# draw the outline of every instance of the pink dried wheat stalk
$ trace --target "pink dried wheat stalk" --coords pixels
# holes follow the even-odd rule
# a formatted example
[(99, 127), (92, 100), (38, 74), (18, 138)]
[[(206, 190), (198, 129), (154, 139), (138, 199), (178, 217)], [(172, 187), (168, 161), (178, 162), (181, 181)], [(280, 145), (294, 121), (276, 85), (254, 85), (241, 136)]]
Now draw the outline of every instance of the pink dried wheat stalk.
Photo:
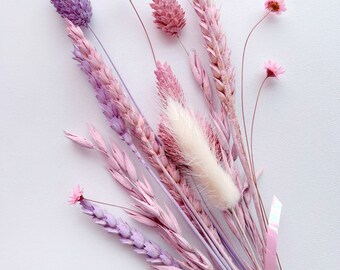
[[(219, 10), (214, 6), (210, 0), (194, 0), (194, 7), (197, 14), (200, 19), (200, 25), (207, 49), (209, 57), (210, 65), (216, 88), (223, 110), (222, 112), (226, 114), (226, 119), (222, 116), (221, 121), (216, 121), (216, 115), (214, 118), (215, 123), (220, 124), (219, 127), (223, 129), (227, 132), (231, 131), (233, 137), (234, 145), (237, 154), (235, 156), (239, 157), (246, 175), (246, 179), (249, 184), (251, 189), (257, 214), (263, 235), (265, 231), (265, 225), (262, 218), (262, 213), (259, 202), (258, 190), (254, 181), (245, 152), (240, 127), (237, 118), (234, 106), (234, 95), (235, 91), (234, 80), (234, 72), (230, 60), (230, 52), (227, 48), (227, 44), (225, 35), (219, 22)], [(246, 221), (251, 229), (251, 233), (256, 242), (257, 248), (261, 246), (259, 236), (253, 220), (247, 215)], [(240, 204), (242, 208), (247, 207), (249, 210), (249, 205)], [(236, 211), (241, 214), (241, 210), (237, 206)], [(229, 169), (236, 170), (231, 165)], [(229, 155), (232, 153), (230, 148)], [(242, 212), (248, 212), (243, 209)]]
[[(200, 269), (205, 270), (212, 269), (210, 262), (201, 252), (189, 244), (189, 242), (182, 236), (176, 219), (169, 209), (166, 213), (157, 203), (152, 189), (143, 175), (139, 177), (136, 169), (126, 153), (122, 151), (111, 141), (111, 151), (107, 146), (104, 140), (97, 130), (93, 127), (89, 125), (89, 129), (94, 142), (91, 147), (88, 140), (67, 132), (67, 137), (81, 146), (99, 151), (107, 162), (108, 169), (113, 179), (121, 185), (130, 195), (134, 202), (137, 211), (126, 210), (134, 219), (143, 224), (161, 229), (164, 239), (168, 241), (178, 252), (186, 260), (185, 265), (193, 269)], [(84, 145), (84, 141), (88, 142)]]

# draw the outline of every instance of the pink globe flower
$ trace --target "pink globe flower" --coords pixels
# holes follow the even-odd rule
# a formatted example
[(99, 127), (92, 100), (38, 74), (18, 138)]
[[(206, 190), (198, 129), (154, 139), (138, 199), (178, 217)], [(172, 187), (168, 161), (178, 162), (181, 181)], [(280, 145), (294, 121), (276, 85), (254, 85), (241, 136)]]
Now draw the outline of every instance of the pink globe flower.
[(279, 64), (273, 61), (269, 60), (270, 61), (265, 62), (265, 66), (264, 67), (266, 71), (267, 75), (267, 77), (272, 77), (279, 78), (277, 77), (285, 72), (285, 70)]
[(155, 19), (154, 21), (158, 29), (171, 36), (175, 36), (182, 30), (186, 23), (185, 16), (185, 12), (176, 0), (154, 0), (150, 5), (153, 10), (153, 15)]
[(73, 190), (69, 200), (70, 205), (71, 204), (76, 204), (78, 202), (83, 200), (84, 199), (83, 196), (83, 188), (80, 188), (80, 187), (78, 184)]
[(282, 13), (283, 12), (287, 10), (285, 5), (284, 0), (266, 0), (265, 4), (265, 8), (269, 11), (278, 14), (276, 15), (281, 15)]

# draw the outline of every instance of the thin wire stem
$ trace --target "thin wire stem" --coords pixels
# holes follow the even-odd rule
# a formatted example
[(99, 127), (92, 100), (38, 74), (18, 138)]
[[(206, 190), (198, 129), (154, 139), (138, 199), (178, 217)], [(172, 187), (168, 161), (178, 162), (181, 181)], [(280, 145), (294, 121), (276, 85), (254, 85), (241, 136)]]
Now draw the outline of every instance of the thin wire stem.
[[(245, 118), (244, 99), (244, 72), (245, 56), (247, 47), (250, 37), (254, 31), (260, 24), (269, 14), (271, 12), (268, 12), (256, 23), (249, 33), (246, 39), (243, 50), (242, 56), (241, 75), (241, 102), (242, 118), (245, 136), (247, 148), (248, 153), (249, 163), (251, 163), (251, 162), (250, 157), (250, 151), (248, 138), (246, 124)], [(250, 164), (250, 168), (251, 166), (251, 164)]]
[(108, 206), (122, 209), (128, 211), (134, 211), (130, 209), (125, 207), (113, 204), (105, 203), (100, 201), (89, 199), (84, 197), (85, 200), (95, 203)]
[[(255, 168), (253, 150), (253, 135), (254, 131), (255, 119), (256, 114), (260, 96), (261, 93), (264, 85), (266, 81), (269, 77), (267, 76), (263, 81), (261, 84), (260, 88), (259, 88), (255, 104), (252, 119), (251, 126), (250, 145), (251, 157), (253, 169), (253, 172), (255, 172)], [(280, 269), (282, 270), (282, 268), (280, 260), (278, 254), (276, 254), (277, 261), (279, 268)], [(264, 209), (263, 203), (261, 198), (261, 205)]]
[(182, 42), (179, 35), (176, 35), (177, 38), (181, 46), (185, 52), (187, 56), (189, 56), (189, 52), (188, 51)]
[(246, 124), (245, 116), (244, 101), (244, 72), (245, 56), (247, 47), (250, 37), (254, 31), (260, 24), (270, 13), (271, 12), (267, 12), (254, 26), (249, 33), (246, 39), (244, 46), (242, 55), (241, 76), (241, 102), (242, 118), (243, 124), (246, 143), (248, 155), (248, 164), (253, 178), (255, 189), (256, 187), (256, 192), (259, 198), (260, 204), (260, 211), (261, 217), (264, 227), (266, 227), (266, 220), (262, 199), (258, 190), (255, 177), (255, 173), (252, 170), (252, 163), (250, 153), (249, 141), (248, 138)]
[[(154, 155), (154, 158), (157, 163), (162, 171), (168, 179), (173, 185), (183, 200), (188, 209), (188, 211), (193, 215), (191, 215), (193, 219), (197, 221), (197, 223), (201, 228), (202, 233), (204, 234), (206, 239), (212, 244), (211, 248), (216, 248), (219, 254), (214, 254), (222, 256), (221, 260), (225, 262), (224, 263), (228, 264), (231, 270), (235, 270), (237, 269), (233, 262), (232, 262), (230, 257), (226, 254), (225, 250), (221, 249), (221, 246), (217, 241), (213, 235), (212, 235), (207, 226), (197, 212), (186, 196), (183, 192), (178, 186), (178, 185), (173, 178), (166, 169), (161, 161), (157, 155)], [(152, 147), (151, 145), (147, 145), (148, 147)], [(145, 143), (149, 144), (149, 141)]]
[(261, 93), (264, 85), (267, 79), (268, 79), (268, 75), (262, 82), (257, 94), (256, 100), (252, 117), (251, 127), (250, 144), (250, 156), (252, 165), (252, 169), (254, 173), (255, 171), (254, 157), (253, 152), (253, 136), (255, 120), (256, 113), (260, 96)]
[[(237, 263), (239, 267), (242, 267), (242, 269), (245, 269), (244, 262), (244, 260), (240, 257), (238, 252), (231, 247), (228, 243), (230, 241), (227, 236), (227, 234), (222, 228), (222, 227), (216, 218), (214, 214), (210, 209), (206, 202), (206, 201), (198, 187), (194, 180), (192, 179), (191, 181), (196, 190), (197, 193), (200, 198), (202, 203), (205, 208), (206, 212), (216, 228), (217, 232), (221, 239), (224, 244), (225, 247)], [(245, 252), (249, 255), (249, 259), (251, 257), (248, 251)]]
[(88, 25), (89, 30), (90, 30), (93, 35), (104, 52), (110, 63), (115, 71), (121, 82), (126, 90), (127, 94), (128, 94), (137, 110), (141, 113), (141, 111), (130, 92), (123, 79), (115, 65), (112, 60), (102, 43), (99, 38), (94, 31), (90, 25)]
[(153, 46), (150, 38), (142, 19), (141, 18), (133, 2), (131, 1), (133, 0), (129, 0), (129, 1), (135, 12), (142, 26), (146, 36), (148, 40), (148, 41), (152, 54), (155, 65), (158, 65), (156, 64), (157, 62)]
[(247, 246), (248, 244), (248, 248), (250, 253), (249, 255), (251, 256), (252, 260), (255, 265), (256, 269), (261, 270), (261, 266), (258, 263), (257, 258), (252, 247), (246, 234), (241, 225), (236, 213), (234, 209), (232, 209), (232, 214), (234, 217), (238, 225), (239, 229), (240, 232), (241, 230), (241, 233), (246, 243)]

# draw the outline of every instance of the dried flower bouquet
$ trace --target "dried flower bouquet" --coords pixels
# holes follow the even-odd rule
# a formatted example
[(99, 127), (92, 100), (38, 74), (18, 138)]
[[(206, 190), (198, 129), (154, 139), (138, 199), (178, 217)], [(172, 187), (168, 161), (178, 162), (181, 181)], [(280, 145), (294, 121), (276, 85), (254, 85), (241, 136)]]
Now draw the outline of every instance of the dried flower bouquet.
[[(274, 61), (266, 61), (264, 77), (255, 102), (250, 129), (246, 126), (244, 104), (244, 65), (247, 46), (253, 32), (265, 19), (273, 14), (279, 15), (287, 9), (283, 0), (265, 0), (265, 14), (254, 26), (247, 37), (243, 50), (240, 88), (242, 117), (239, 123), (235, 108), (235, 75), (226, 38), (221, 25), (219, 10), (211, 0), (194, 0), (189, 2), (196, 13), (209, 61), (210, 71), (206, 68), (195, 50), (187, 50), (181, 41), (181, 30), (185, 27), (190, 27), (186, 22), (186, 13), (177, 0), (153, 0), (150, 4), (156, 27), (170, 38), (176, 38), (188, 56), (192, 72), (192, 77), (205, 100), (209, 114), (207, 119), (187, 105), (184, 92), (171, 67), (157, 58), (149, 34), (137, 9), (131, 0), (128, 1), (138, 17), (151, 49), (155, 66), (156, 87), (161, 103), (161, 120), (155, 132), (141, 112), (109, 54), (91, 26), (92, 8), (89, 0), (51, 0), (58, 13), (65, 18), (67, 33), (74, 47), (73, 56), (95, 91), (95, 95), (110, 126), (117, 136), (132, 151), (126, 152), (118, 147), (114, 141), (105, 141), (103, 137), (93, 126), (89, 125), (91, 140), (65, 131), (65, 136), (80, 146), (100, 153), (112, 178), (131, 198), (132, 208), (113, 205), (85, 197), (82, 189), (78, 186), (74, 189), (70, 199), (71, 204), (80, 203), (84, 213), (92, 217), (95, 222), (111, 234), (117, 234), (122, 243), (133, 246), (136, 253), (144, 254), (153, 269), (173, 270), (178, 269), (263, 269), (267, 270), (282, 269), (276, 249), (281, 206), (280, 201), (274, 197), (269, 217), (266, 213), (257, 185), (260, 174), (255, 169), (253, 150), (253, 141), (255, 117), (261, 92), (269, 78), (278, 78), (285, 70)], [(145, 239), (140, 230), (133, 229), (125, 222), (115, 218), (99, 205), (123, 208), (127, 215), (142, 224), (156, 228), (170, 247), (177, 255), (173, 257), (154, 243)], [(159, 205), (149, 181), (159, 184), (165, 195), (169, 197), (174, 207), (184, 218), (203, 245), (205, 250), (200, 250), (191, 244), (181, 232), (181, 226), (170, 209)], [(81, 27), (88, 28), (103, 50), (110, 65), (108, 65), (82, 31)], [(144, 171), (139, 171), (128, 155), (135, 155), (143, 167)], [(116, 72), (117, 78), (113, 75), (111, 68)]]

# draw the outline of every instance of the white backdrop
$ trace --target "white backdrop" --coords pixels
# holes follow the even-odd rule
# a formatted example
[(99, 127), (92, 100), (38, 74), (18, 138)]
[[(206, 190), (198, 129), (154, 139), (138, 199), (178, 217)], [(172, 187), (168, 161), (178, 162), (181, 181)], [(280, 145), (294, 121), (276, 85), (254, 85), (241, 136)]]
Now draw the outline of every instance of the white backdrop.
[[(64, 23), (47, 0), (15, 1), (2, 0), (0, 22), (0, 83), (1, 87), (0, 110), (0, 270), (43, 269), (147, 269), (144, 259), (132, 253), (131, 249), (108, 236), (81, 213), (79, 207), (68, 206), (66, 202), (71, 188), (78, 183), (85, 187), (88, 196), (108, 202), (128, 205), (128, 199), (111, 180), (98, 156), (78, 149), (63, 137), (63, 129), (87, 136), (86, 123), (92, 123), (107, 136), (112, 133), (107, 126), (85, 77), (78, 69), (71, 55), (72, 46), (64, 31)], [(280, 198), (284, 205), (279, 238), (279, 251), (284, 269), (291, 270), (337, 269), (339, 265), (340, 239), (339, 186), (340, 144), (339, 136), (340, 92), (340, 18), (338, 14), (340, 2), (336, 0), (322, 1), (289, 0), (287, 4), (288, 11), (281, 16), (271, 16), (255, 33), (250, 42), (246, 64), (246, 108), (251, 108), (263, 73), (262, 63), (269, 58), (279, 61), (287, 71), (280, 80), (267, 85), (262, 97), (256, 125), (255, 149), (257, 165), (265, 170), (259, 184), (267, 210), (274, 194)], [(146, 117), (156, 128), (158, 105), (153, 73), (153, 64), (146, 40), (136, 17), (127, 0), (94, 0), (92, 25), (106, 46)], [(190, 75), (185, 54), (176, 40), (170, 40), (154, 28), (148, 1), (135, 0), (136, 4), (148, 28), (159, 59), (170, 63), (184, 88), (189, 102), (196, 109), (202, 106), (203, 102)], [(219, 0), (223, 22), (230, 45), (239, 83), (241, 48), (249, 29), (264, 12), (262, 0)], [(204, 53), (196, 18), (187, 1), (181, 1), (187, 12), (188, 25), (182, 33), (182, 41), (189, 48), (194, 47)], [(149, 229), (142, 228), (150, 238), (160, 240)], [(124, 215), (118, 210), (111, 210), (119, 215)], [(185, 228), (185, 234), (190, 236), (190, 230)], [(198, 242), (192, 237), (193, 244)]]

